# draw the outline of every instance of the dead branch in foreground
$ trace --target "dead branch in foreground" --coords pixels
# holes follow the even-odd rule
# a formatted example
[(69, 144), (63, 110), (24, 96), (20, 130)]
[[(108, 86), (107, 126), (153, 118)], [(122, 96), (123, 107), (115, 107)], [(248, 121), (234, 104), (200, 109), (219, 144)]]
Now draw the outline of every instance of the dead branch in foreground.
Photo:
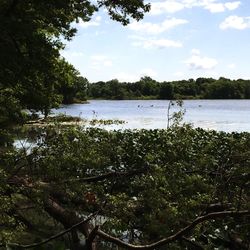
[[(180, 230), (174, 234), (166, 238), (160, 240), (151, 244), (145, 245), (133, 245), (125, 242), (104, 232), (100, 229), (98, 227), (94, 228), (93, 232), (91, 232), (91, 239), (88, 240), (94, 241), (95, 237), (97, 236), (105, 241), (113, 243), (126, 249), (152, 250), (157, 248), (168, 244), (180, 239), (187, 233), (194, 229), (197, 225), (202, 223), (206, 221), (217, 219), (222, 219), (228, 217), (238, 217), (248, 215), (250, 214), (250, 210), (244, 210), (242, 211), (227, 211), (212, 213), (196, 218), (192, 223)], [(55, 235), (38, 243), (28, 245), (10, 244), (8, 245), (16, 246), (23, 249), (27, 249), (32, 248), (43, 245), (62, 236), (67, 233), (77, 228), (81, 225), (87, 222), (93, 218), (98, 212), (92, 214), (86, 219)]]

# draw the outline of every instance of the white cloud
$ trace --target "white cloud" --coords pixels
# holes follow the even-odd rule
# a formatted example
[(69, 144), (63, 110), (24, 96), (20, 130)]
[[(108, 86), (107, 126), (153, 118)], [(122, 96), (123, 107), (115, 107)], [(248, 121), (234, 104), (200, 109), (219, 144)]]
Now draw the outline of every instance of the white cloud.
[(237, 9), (240, 5), (241, 3), (240, 1), (236, 1), (234, 2), (218, 3), (209, 3), (205, 5), (205, 8), (209, 10), (210, 12), (214, 13), (219, 12), (223, 12), (227, 10), (231, 10), (230, 11)]
[(61, 55), (66, 58), (69, 57), (83, 57), (84, 55), (84, 53), (80, 52), (73, 51), (71, 52), (67, 51), (63, 51), (62, 50)]
[(203, 7), (208, 10), (212, 13), (224, 12), (225, 10), (225, 5), (222, 3), (211, 3), (207, 4)]
[(225, 3), (225, 7), (229, 10), (234, 10), (238, 8), (240, 6), (241, 2), (240, 1), (237, 1), (233, 2), (229, 2)]
[(223, 12), (227, 10), (231, 11), (236, 9), (240, 6), (241, 2), (239, 1), (235, 1), (233, 2), (220, 3), (212, 2), (204, 2), (204, 8), (208, 10), (212, 13), (214, 13)]
[(224, 2), (219, 2), (216, 0), (203, 0), (202, 2), (201, 0), (200, 6), (208, 10), (212, 13), (214, 13), (223, 12), (227, 10), (231, 11), (236, 9), (240, 6), (241, 2), (239, 1), (228, 2), (222, 3)]
[(164, 0), (166, 1), (161, 1), (155, 2), (151, 4), (151, 9), (150, 14), (152, 15), (156, 15), (170, 13), (174, 13), (182, 10), (186, 8), (191, 8), (198, 7), (206, 9), (213, 13), (223, 12), (227, 10), (231, 11), (236, 9), (240, 6), (241, 2), (239, 1), (225, 2), (217, 0)]
[(184, 76), (184, 73), (180, 71), (178, 71), (174, 73), (174, 76), (180, 78)]
[(101, 17), (102, 16), (98, 16), (96, 17), (92, 20), (88, 22), (84, 22), (81, 20), (80, 20), (78, 25), (83, 28), (87, 28), (93, 26), (98, 26), (100, 25)]
[(191, 52), (192, 55), (200, 55), (200, 51), (197, 49), (192, 49)]
[(218, 63), (216, 59), (203, 56), (199, 53), (198, 52), (197, 54), (198, 50), (192, 50), (191, 55), (192, 56), (185, 61), (183, 62), (192, 70), (209, 70), (214, 68)]
[(99, 36), (102, 35), (106, 33), (105, 31), (96, 31), (93, 33), (95, 36)]
[(134, 82), (138, 81), (141, 77), (146, 76), (152, 77), (153, 78), (157, 76), (158, 75), (156, 71), (154, 69), (150, 68), (141, 69), (138, 73), (125, 72), (120, 72), (112, 76), (112, 79), (117, 79), (122, 82)]
[(151, 68), (144, 68), (146, 69), (142, 69), (140, 72), (140, 77), (147, 76), (149, 76), (153, 78), (157, 76), (158, 75), (156, 71)]
[(108, 56), (102, 55), (93, 55), (93, 57), (92, 55), (90, 59), (91, 61), (91, 68), (98, 69), (104, 66), (107, 67), (109, 67), (113, 65), (112, 60), (107, 57)]
[(231, 16), (230, 17), (229, 15), (220, 25), (220, 29), (224, 30), (227, 29), (231, 28), (232, 29), (244, 30), (245, 29), (250, 28), (250, 17)]
[(237, 68), (235, 67), (237, 66), (233, 63), (229, 64), (228, 63), (228, 68), (233, 69)]
[(134, 82), (138, 80), (139, 80), (139, 76), (134, 74), (122, 72), (120, 72), (118, 73), (113, 76), (112, 75), (112, 79), (117, 79), (121, 82)]
[(172, 47), (178, 48), (183, 46), (181, 42), (167, 39), (162, 39), (148, 38), (136, 37), (134, 42), (132, 42), (132, 45), (137, 47), (141, 47), (145, 49), (161, 49), (165, 48)]
[(100, 17), (102, 16), (97, 16), (96, 19), (97, 22), (100, 22), (102, 18)]
[(155, 24), (157, 23), (145, 22), (137, 22), (135, 21), (128, 25), (128, 28), (134, 31), (142, 32), (150, 34), (158, 34), (164, 32), (173, 28), (180, 25), (188, 23), (188, 21), (184, 19), (170, 18), (172, 19), (167, 19), (161, 23)]
[(151, 8), (150, 13), (152, 15), (158, 15), (164, 13), (174, 13), (183, 9), (184, 7), (185, 9), (185, 5), (182, 3), (174, 1), (165, 1), (163, 2), (156, 2), (151, 4)]

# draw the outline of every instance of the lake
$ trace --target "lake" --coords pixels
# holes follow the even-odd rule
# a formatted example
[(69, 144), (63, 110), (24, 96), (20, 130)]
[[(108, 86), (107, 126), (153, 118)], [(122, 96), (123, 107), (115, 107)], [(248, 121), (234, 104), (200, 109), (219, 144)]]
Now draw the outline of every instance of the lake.
[[(112, 125), (110, 128), (133, 129), (154, 129), (158, 128), (162, 129), (167, 127), (167, 113), (169, 101), (165, 100), (121, 100), (117, 101), (105, 100), (92, 100), (87, 104), (79, 104), (65, 105), (58, 109), (52, 111), (55, 113), (64, 113), (68, 115), (77, 116), (88, 119), (116, 119), (123, 120), (127, 123), (117, 126)], [(229, 132), (235, 131), (239, 132), (246, 131), (250, 132), (250, 100), (184, 100), (183, 107), (186, 111), (184, 118), (184, 122), (194, 124), (192, 126)], [(175, 106), (170, 108), (170, 113), (178, 111), (178, 107)]]

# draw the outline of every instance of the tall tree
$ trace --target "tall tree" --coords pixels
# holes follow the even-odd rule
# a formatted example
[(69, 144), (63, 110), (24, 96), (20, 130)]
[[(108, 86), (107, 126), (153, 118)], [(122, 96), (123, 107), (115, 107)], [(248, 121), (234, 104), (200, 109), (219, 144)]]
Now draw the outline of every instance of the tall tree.
[(82, 20), (86, 22), (89, 21), (92, 15), (101, 8), (105, 8), (112, 19), (120, 22), (125, 25), (129, 23), (130, 16), (137, 20), (142, 18), (145, 11), (149, 11), (149, 5), (142, 0), (117, 1), (107, 0), (101, 0), (94, 2), (90, 0), (60, 0), (47, 1), (25, 0), (2, 0), (0, 3), (0, 29), (1, 33), (0, 42), (0, 96), (2, 100), (6, 89), (11, 89), (13, 103), (19, 102), (21, 107), (26, 108), (30, 108), (43, 111), (46, 116), (51, 108), (57, 106), (60, 100), (55, 91), (61, 83), (60, 70), (60, 51), (64, 46), (61, 39), (71, 40), (77, 30), (71, 26), (71, 22)]

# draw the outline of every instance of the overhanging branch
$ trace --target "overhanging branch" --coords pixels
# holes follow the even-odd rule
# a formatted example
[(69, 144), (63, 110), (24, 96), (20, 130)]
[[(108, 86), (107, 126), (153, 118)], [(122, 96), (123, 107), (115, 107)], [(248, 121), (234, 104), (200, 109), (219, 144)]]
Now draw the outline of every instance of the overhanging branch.
[[(187, 233), (194, 229), (197, 225), (209, 220), (218, 219), (218, 218), (222, 219), (226, 217), (238, 217), (250, 214), (249, 210), (244, 211), (226, 211), (208, 214), (204, 216), (199, 217), (192, 222), (191, 224), (175, 233), (173, 235), (151, 244), (145, 245), (133, 245), (125, 242), (104, 232), (97, 227), (92, 231), (91, 236), (91, 240), (92, 242), (97, 235), (102, 239), (109, 242), (113, 243), (124, 248), (129, 249), (152, 250), (157, 248), (163, 246), (180, 239)], [(53, 236), (38, 243), (31, 244), (29, 245), (9, 244), (11, 246), (16, 246), (22, 249), (28, 249), (43, 245), (55, 239), (56, 239), (86, 223), (92, 219), (93, 217), (97, 215), (99, 211), (98, 211), (88, 216), (88, 218)]]
[[(45, 244), (60, 237), (61, 237), (66, 234), (77, 228), (83, 224), (87, 223), (88, 222), (100, 212), (98, 211), (94, 213), (93, 213), (90, 215), (84, 220), (83, 220), (67, 229), (61, 232), (46, 239), (40, 242), (28, 245), (23, 245), (12, 243), (7, 245), (14, 246), (23, 249), (28, 249), (37, 247)], [(2, 246), (4, 246), (3, 244)]]
[(217, 219), (221, 218), (230, 217), (237, 217), (247, 215), (249, 215), (250, 213), (249, 209), (245, 211), (222, 211), (224, 212), (211, 213), (204, 216), (199, 217), (192, 222), (191, 224), (172, 235), (166, 238), (164, 238), (154, 243), (146, 245), (133, 245), (125, 242), (121, 240), (106, 233), (99, 229), (96, 234), (98, 236), (104, 240), (115, 244), (118, 246), (128, 249), (129, 249), (152, 250), (168, 244), (182, 238), (185, 234), (189, 232), (197, 226), (197, 225), (209, 220)]
[(128, 171), (119, 172), (115, 171), (116, 172), (110, 172), (102, 174), (95, 176), (81, 178), (77, 178), (69, 179), (57, 182), (52, 182), (50, 183), (42, 181), (33, 181), (27, 178), (21, 177), (15, 175), (10, 178), (8, 178), (7, 183), (11, 185), (21, 185), (28, 188), (48, 188), (54, 185), (56, 185), (75, 182), (90, 183), (102, 181), (108, 179), (126, 177), (132, 177), (141, 174), (145, 173), (149, 170), (146, 166), (145, 168)]
[(67, 183), (74, 182), (83, 182), (88, 183), (102, 181), (107, 179), (111, 179), (115, 177), (117, 178), (122, 177), (132, 177), (136, 175), (146, 173), (148, 170), (148, 168), (146, 167), (142, 169), (137, 169), (129, 171), (120, 172), (114, 171), (116, 172), (110, 172), (95, 176), (82, 178), (79, 178), (69, 179), (55, 184)]

